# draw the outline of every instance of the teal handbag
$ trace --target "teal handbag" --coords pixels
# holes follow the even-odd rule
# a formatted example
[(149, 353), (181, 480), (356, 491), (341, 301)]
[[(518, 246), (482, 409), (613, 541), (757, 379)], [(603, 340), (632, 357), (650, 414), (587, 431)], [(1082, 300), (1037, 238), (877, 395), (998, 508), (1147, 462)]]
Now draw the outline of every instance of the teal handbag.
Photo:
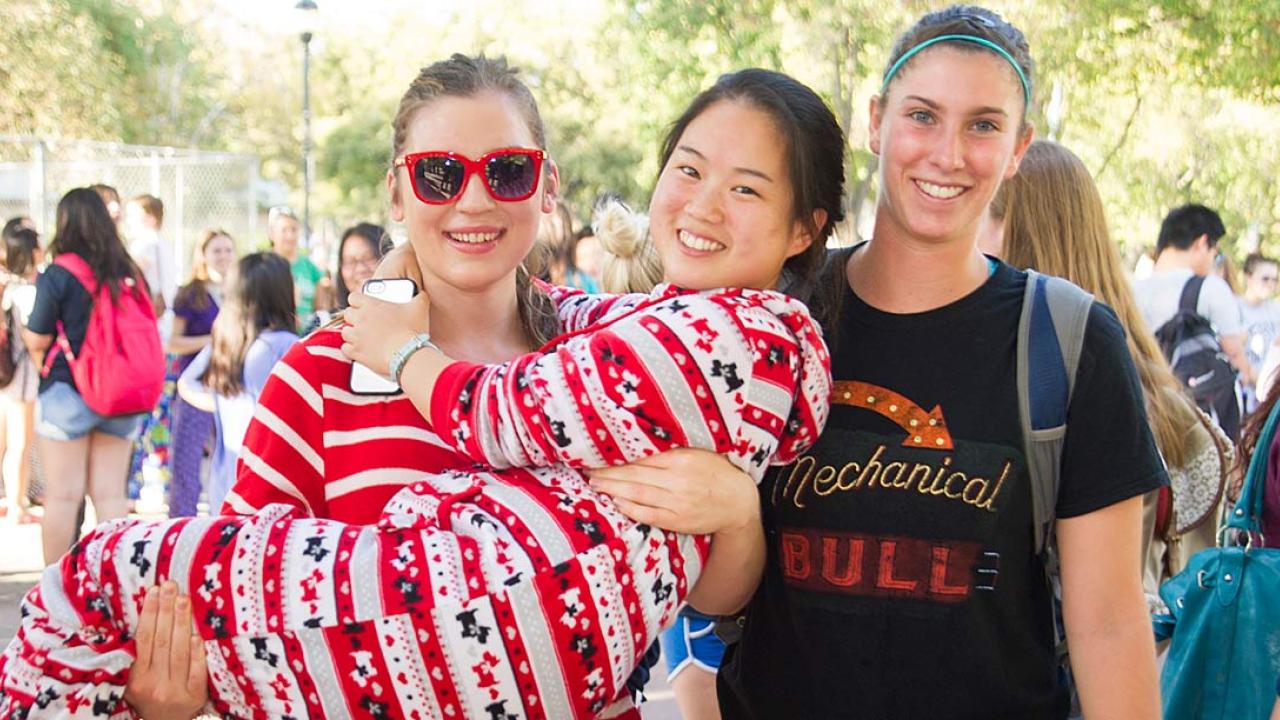
[(1160, 594), (1170, 613), (1152, 616), (1157, 639), (1172, 638), (1160, 683), (1165, 720), (1266, 720), (1276, 700), (1276, 683), (1280, 670), (1280, 549), (1257, 547), (1267, 461), (1280, 414), (1278, 403), (1267, 419), (1251, 459), (1239, 501), (1229, 513), (1220, 534), (1223, 547), (1205, 549), (1192, 557), (1186, 569), (1161, 587)]

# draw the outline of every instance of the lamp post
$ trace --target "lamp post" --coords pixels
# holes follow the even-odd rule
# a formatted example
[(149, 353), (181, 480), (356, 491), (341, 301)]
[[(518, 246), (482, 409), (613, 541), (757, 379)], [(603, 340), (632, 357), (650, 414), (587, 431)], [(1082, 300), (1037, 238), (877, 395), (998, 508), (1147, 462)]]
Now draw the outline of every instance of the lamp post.
[(311, 156), (312, 146), (309, 88), (310, 45), (316, 25), (318, 10), (315, 0), (299, 0), (294, 7), (303, 48), (303, 113), (304, 129), (303, 152), (304, 194), (303, 223), (302, 227), (304, 246), (309, 243), (311, 229), (310, 222), (310, 202), (312, 171), (312, 160)]

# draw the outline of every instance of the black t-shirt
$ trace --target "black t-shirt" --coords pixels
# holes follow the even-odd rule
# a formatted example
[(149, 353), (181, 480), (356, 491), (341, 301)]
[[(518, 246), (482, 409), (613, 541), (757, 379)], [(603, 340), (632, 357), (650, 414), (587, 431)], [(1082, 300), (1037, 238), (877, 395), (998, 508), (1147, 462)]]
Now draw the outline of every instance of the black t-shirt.
[(69, 271), (55, 264), (48, 267), (38, 278), (35, 304), (26, 327), (34, 333), (56, 336), (48, 351), (57, 353), (49, 375), (41, 379), (39, 389), (41, 393), (54, 382), (64, 382), (76, 386), (63, 353), (55, 350), (57, 346), (57, 324), (60, 320), (73, 352), (78, 353), (84, 340), (92, 307), (92, 296)]
[[(832, 361), (835, 380), (858, 381), (846, 398), (841, 391), (818, 444), (796, 464), (772, 471), (761, 486), (769, 556), (764, 581), (749, 607), (742, 642), (732, 649), (720, 674), (720, 699), (725, 718), (1065, 718), (1066, 698), (1056, 676), (1050, 603), (1043, 567), (1034, 551), (1030, 483), (1022, 446), (1015, 381), (1015, 344), (1026, 275), (1002, 263), (982, 287), (948, 306), (921, 314), (895, 315), (876, 310), (848, 292)], [(1166, 477), (1147, 424), (1141, 389), (1118, 319), (1110, 309), (1096, 302), (1090, 316), (1068, 420), (1057, 517), (1079, 516), (1161, 486)]]

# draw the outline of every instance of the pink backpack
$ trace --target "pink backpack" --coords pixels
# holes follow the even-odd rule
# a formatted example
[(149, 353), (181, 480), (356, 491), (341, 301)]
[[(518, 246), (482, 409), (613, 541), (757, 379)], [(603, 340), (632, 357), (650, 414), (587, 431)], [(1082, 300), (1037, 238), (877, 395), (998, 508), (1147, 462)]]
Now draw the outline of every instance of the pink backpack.
[(145, 292), (138, 292), (133, 279), (126, 280), (117, 304), (112, 302), (109, 285), (99, 285), (86, 261), (74, 253), (62, 253), (53, 262), (72, 273), (91, 295), (93, 302), (84, 340), (78, 357), (73, 353), (61, 321), (57, 325), (56, 349), (49, 352), (42, 373), (47, 377), (58, 349), (65, 355), (78, 391), (90, 409), (104, 416), (112, 416), (149, 412), (156, 406), (163, 388), (165, 373), (165, 361), (151, 300)]

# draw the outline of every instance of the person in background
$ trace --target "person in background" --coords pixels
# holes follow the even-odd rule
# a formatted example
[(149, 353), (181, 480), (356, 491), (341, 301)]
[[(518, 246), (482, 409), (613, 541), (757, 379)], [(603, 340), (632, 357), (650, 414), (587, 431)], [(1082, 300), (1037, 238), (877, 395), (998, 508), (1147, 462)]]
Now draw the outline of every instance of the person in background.
[[(210, 345), (212, 328), (221, 303), (224, 280), (235, 261), (236, 253), (235, 243), (227, 232), (217, 229), (206, 230), (194, 258), (191, 278), (178, 292), (175, 298), (173, 330), (167, 350), (174, 358), (171, 373), (180, 376), (199, 351)], [(201, 467), (206, 443), (213, 430), (213, 415), (189, 403), (180, 394), (173, 399), (171, 423), (172, 439), (168, 504), (170, 517), (195, 516), (201, 488)]]
[[(1015, 175), (1004, 183), (992, 205), (992, 215), (1003, 217), (1003, 245), (998, 255), (1015, 268), (1031, 269), (1070, 280), (1113, 309), (1124, 328), (1128, 349), (1135, 362), (1151, 430), (1169, 473), (1188, 484), (1174, 483), (1181, 491), (1195, 487), (1220, 498), (1223, 473), (1231, 463), (1230, 440), (1205, 416), (1201, 416), (1175, 376), (1139, 312), (1117, 248), (1109, 233), (1103, 203), (1090, 173), (1081, 160), (1067, 148), (1051, 141), (1034, 140)], [(1158, 602), (1158, 588), (1162, 582), (1182, 571), (1192, 554), (1215, 544), (1220, 499), (1196, 525), (1179, 534), (1176, 524), (1192, 525), (1195, 518), (1172, 518), (1172, 495), (1163, 488), (1144, 497), (1144, 589), (1150, 602)]]
[(1240, 294), (1240, 284), (1238, 280), (1238, 274), (1234, 263), (1229, 256), (1220, 247), (1217, 254), (1214, 258), (1213, 273), (1223, 280), (1230, 289), (1232, 293), (1238, 297)]
[[(1270, 448), (1259, 447), (1258, 443), (1264, 427), (1280, 398), (1280, 393), (1272, 393), (1276, 367), (1280, 365), (1280, 339), (1270, 346), (1266, 364), (1261, 371), (1259, 385), (1259, 405), (1251, 415), (1246, 418), (1237, 449), (1237, 472), (1245, 473), (1255, 452), (1267, 452), (1269, 461), (1262, 491), (1262, 511), (1260, 521), (1260, 533), (1253, 539), (1263, 547), (1280, 547), (1280, 499), (1280, 434), (1273, 440)], [(1276, 686), (1277, 698), (1270, 715), (1270, 720), (1280, 720), (1280, 678)], [(1239, 488), (1235, 488), (1235, 494), (1239, 494)]]
[(571, 265), (571, 258), (567, 258), (566, 254), (573, 238), (575, 222), (572, 211), (561, 198), (553, 212), (543, 217), (538, 227), (537, 242), (534, 249), (526, 259), (526, 264), (532, 264), (530, 271), (554, 285), (565, 286), (566, 276)]
[[(143, 272), (151, 293), (161, 339), (167, 344), (172, 335), (174, 316), (174, 302), (177, 290), (177, 273), (173, 244), (161, 235), (164, 218), (164, 203), (155, 196), (144, 194), (130, 199), (124, 210), (127, 244), (131, 256)], [(131, 459), (126, 494), (133, 510), (136, 502), (142, 500), (147, 509), (157, 509), (162, 500), (163, 488), (169, 482), (170, 452), (172, 447), (171, 424), (171, 407), (175, 389), (176, 375), (171, 367), (166, 377), (165, 389), (152, 413), (145, 418)]]
[(371, 278), (383, 255), (384, 241), (390, 242), (386, 232), (381, 226), (366, 222), (361, 222), (347, 229), (342, 234), (339, 245), (339, 272), (335, 279), (336, 310), (347, 308), (349, 294), (362, 288), (365, 281)]
[[(68, 550), (74, 535), (76, 513), (87, 490), (99, 522), (125, 516), (127, 508), (124, 489), (132, 438), (137, 431), (142, 414), (104, 417), (89, 408), (78, 391), (65, 356), (59, 351), (40, 383), (36, 406), (36, 426), (46, 481), (44, 518), (41, 524), (45, 562), (52, 562)], [(145, 280), (127, 252), (100, 196), (88, 187), (70, 191), (58, 202), (56, 232), (50, 254), (75, 253), (87, 262), (99, 283), (108, 283), (113, 294), (144, 292)], [(55, 264), (38, 277), (35, 303), (22, 337), (40, 366), (58, 334), (64, 333), (73, 352), (79, 352), (87, 329), (92, 298), (71, 272)]]
[(89, 187), (101, 197), (107, 208), (108, 214), (118, 233), (122, 239), (128, 237), (124, 225), (124, 210), (119, 193), (113, 186), (99, 183)]
[[(1280, 281), (1280, 263), (1260, 253), (1251, 253), (1246, 259), (1243, 267), (1245, 282), (1244, 294), (1241, 298), (1240, 309), (1246, 334), (1245, 350), (1250, 364), (1256, 368), (1261, 368), (1269, 348), (1280, 335), (1280, 302), (1276, 298), (1277, 285)], [(1256, 382), (1245, 385), (1245, 413), (1251, 412), (1257, 407), (1259, 400), (1256, 389)]]
[(0, 453), (7, 505), (5, 515), (16, 524), (38, 521), (38, 517), (31, 512), (28, 499), (31, 477), (30, 457), (35, 440), (34, 429), (34, 409), (39, 381), (39, 372), (22, 338), (21, 330), (26, 326), (35, 302), (36, 282), (43, 259), (43, 254), (36, 231), (20, 221), (5, 226), (3, 237), (5, 270), (7, 277), (3, 290), (3, 309), (10, 345), (4, 350), (11, 353), (15, 368), (13, 377), (0, 393)]
[(991, 257), (1000, 258), (1005, 257), (1005, 232), (1006, 210), (1004, 196), (1004, 185), (993, 199), (987, 213), (982, 216), (977, 233), (977, 246), (980, 252)]
[(162, 201), (153, 195), (143, 194), (131, 199), (125, 209), (125, 222), (128, 229), (128, 249), (130, 255), (142, 270), (152, 293), (157, 316), (163, 329), (172, 319), (171, 311), (177, 290), (177, 276), (173, 245), (161, 235), (164, 218), (164, 206)]
[(581, 289), (588, 293), (599, 293), (600, 265), (600, 244), (590, 226), (585, 226), (574, 234), (565, 248), (562, 259), (564, 270), (564, 285)]
[[(1203, 205), (1187, 204), (1171, 210), (1163, 221), (1157, 242), (1157, 256), (1152, 276), (1134, 283), (1134, 295), (1147, 326), (1155, 333), (1178, 313), (1182, 292), (1195, 275), (1205, 277), (1196, 302), (1196, 312), (1211, 323), (1223, 350), (1232, 366), (1238, 371), (1240, 383), (1246, 385), (1256, 383), (1255, 370), (1245, 352), (1245, 328), (1242, 321), (1239, 302), (1231, 288), (1215, 270), (1216, 258), (1220, 257), (1219, 242), (1226, 230), (1218, 213)], [(1239, 433), (1239, 408), (1232, 408), (1215, 419), (1234, 438)]]
[(260, 394), (274, 366), (297, 339), (291, 268), (279, 256), (271, 253), (255, 253), (240, 259), (227, 281), (223, 307), (213, 322), (211, 342), (202, 349), (184, 370), (178, 382), (179, 393), (184, 402), (201, 411), (212, 414), (216, 430), (208, 493), (209, 507), (215, 510), (221, 506), (236, 477), (236, 462)]
[(272, 250), (290, 263), (294, 283), (295, 301), (300, 330), (312, 324), (312, 316), (318, 310), (328, 310), (331, 306), (332, 283), (325, 272), (313, 262), (303, 249), (299, 248), (300, 223), (295, 213), (288, 207), (279, 206), (271, 209), (268, 216), (268, 235)]

